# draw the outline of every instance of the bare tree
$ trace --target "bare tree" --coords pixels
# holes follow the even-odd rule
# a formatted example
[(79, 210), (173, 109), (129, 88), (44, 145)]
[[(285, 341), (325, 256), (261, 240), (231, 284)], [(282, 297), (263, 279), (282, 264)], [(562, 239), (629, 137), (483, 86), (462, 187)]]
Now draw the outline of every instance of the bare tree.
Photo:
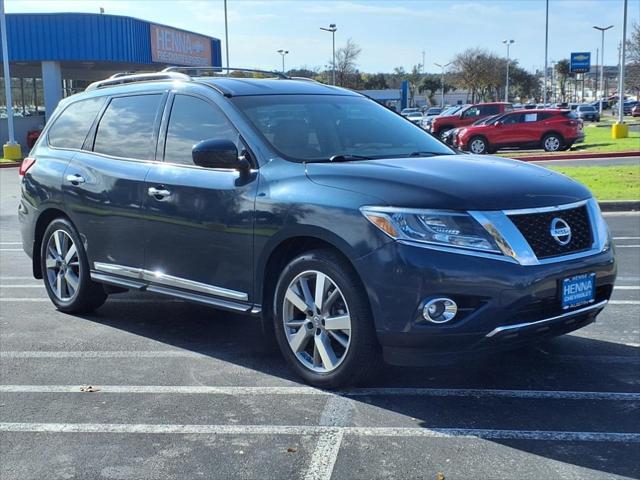
[(354, 80), (360, 75), (357, 69), (357, 60), (362, 51), (362, 50), (350, 37), (344, 46), (336, 51), (336, 63), (335, 67), (336, 71), (336, 84), (347, 87), (351, 86), (355, 83), (358, 83)]
[(640, 23), (636, 21), (633, 25), (631, 34), (630, 38), (627, 42), (627, 58), (632, 64), (636, 63), (640, 64)]

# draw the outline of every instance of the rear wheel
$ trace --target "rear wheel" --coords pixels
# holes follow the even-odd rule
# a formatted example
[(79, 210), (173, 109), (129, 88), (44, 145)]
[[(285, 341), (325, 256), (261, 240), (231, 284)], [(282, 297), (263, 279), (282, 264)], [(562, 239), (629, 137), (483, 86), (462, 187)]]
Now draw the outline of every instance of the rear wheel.
[(550, 152), (555, 152), (561, 150), (564, 143), (561, 137), (557, 134), (548, 134), (543, 138), (542, 145), (545, 151)]
[(276, 339), (283, 354), (299, 375), (312, 385), (327, 388), (334, 388), (360, 383), (367, 379), (375, 369), (379, 359), (379, 353), (368, 302), (360, 282), (352, 268), (345, 260), (330, 250), (315, 250), (303, 254), (292, 260), (284, 269), (277, 284), (274, 302)]
[(72, 224), (64, 218), (59, 218), (50, 223), (44, 234), (41, 246), (41, 266), (45, 287), (48, 295), (59, 310), (69, 313), (84, 313), (92, 311), (101, 306), (105, 301), (107, 296), (101, 284), (91, 281), (89, 266), (85, 250), (80, 238)]
[(476, 136), (478, 137), (472, 137), (469, 142), (468, 147), (469, 151), (474, 154), (484, 154), (488, 152), (488, 144), (486, 140), (482, 137)]

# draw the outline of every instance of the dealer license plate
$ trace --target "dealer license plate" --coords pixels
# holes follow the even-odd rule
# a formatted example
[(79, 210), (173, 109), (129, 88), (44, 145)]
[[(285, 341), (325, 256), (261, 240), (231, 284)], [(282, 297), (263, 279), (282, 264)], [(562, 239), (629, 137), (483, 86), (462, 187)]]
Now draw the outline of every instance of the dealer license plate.
[(595, 273), (586, 273), (562, 279), (562, 309), (568, 309), (594, 302), (595, 298)]

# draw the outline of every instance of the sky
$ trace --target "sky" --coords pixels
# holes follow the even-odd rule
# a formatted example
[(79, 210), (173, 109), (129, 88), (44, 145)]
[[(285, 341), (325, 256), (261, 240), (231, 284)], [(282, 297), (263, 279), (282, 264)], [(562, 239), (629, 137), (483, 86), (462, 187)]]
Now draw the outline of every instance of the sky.
[[(545, 0), (413, 0), (409, 1), (303, 0), (228, 0), (230, 66), (269, 69), (281, 69), (281, 58), (276, 50), (285, 49), (291, 51), (286, 57), (286, 69), (305, 66), (324, 68), (331, 60), (331, 34), (319, 29), (332, 23), (337, 24), (336, 47), (341, 47), (349, 37), (363, 49), (357, 64), (363, 72), (392, 72), (394, 67), (402, 66), (409, 71), (414, 64), (422, 63), (422, 51), (426, 52), (425, 71), (440, 71), (433, 63), (447, 64), (458, 53), (470, 47), (479, 47), (504, 56), (507, 51), (501, 40), (514, 39), (510, 54), (527, 70), (542, 69), (544, 64)], [(30, 12), (98, 12), (102, 6), (107, 14), (131, 16), (216, 37), (222, 39), (224, 59), (224, 9), (222, 0), (4, 0), (7, 13)], [(623, 0), (549, 0), (549, 61), (568, 58), (571, 51), (591, 51), (594, 58), (601, 41), (600, 33), (591, 27), (614, 25), (605, 35), (605, 65), (617, 65), (617, 48), (622, 36)], [(628, 32), (633, 22), (640, 22), (640, 0), (628, 0)]]

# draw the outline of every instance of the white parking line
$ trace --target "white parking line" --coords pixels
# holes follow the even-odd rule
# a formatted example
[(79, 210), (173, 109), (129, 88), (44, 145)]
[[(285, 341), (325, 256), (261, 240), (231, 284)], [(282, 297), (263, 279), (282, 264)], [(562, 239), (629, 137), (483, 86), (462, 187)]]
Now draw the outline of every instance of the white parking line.
[(611, 300), (607, 303), (610, 305), (640, 305), (640, 301), (636, 300)]
[(22, 242), (0, 242), (0, 245), (22, 245)]
[(36, 279), (32, 276), (0, 276), (0, 281), (13, 280), (27, 280), (38, 281), (40, 282), (41, 280)]
[(615, 285), (614, 290), (640, 290), (640, 286), (616, 286)]
[(9, 432), (54, 433), (109, 433), (132, 434), (196, 434), (219, 435), (307, 435), (341, 433), (345, 435), (394, 437), (463, 438), (536, 440), (554, 441), (607, 442), (640, 442), (640, 433), (606, 432), (539, 431), (521, 430), (446, 428), (435, 428), (349, 427), (303, 426), (241, 425), (185, 425), (163, 424), (108, 424), (86, 423), (20, 423), (2, 422), (0, 426), (0, 431)]
[[(186, 301), (179, 299), (121, 299), (115, 298), (117, 299), (109, 299), (108, 303), (178, 303), (187, 303)], [(32, 303), (45, 302), (50, 302), (51, 300), (47, 297), (37, 298), (29, 297), (23, 298), (1, 297), (0, 302), (10, 303), (15, 302), (28, 302)]]
[[(359, 388), (333, 392), (306, 386), (274, 386), (270, 387), (236, 386), (183, 386), (133, 385), (129, 386), (119, 385), (94, 385), (102, 393), (133, 394), (192, 394), (260, 396), (265, 395), (323, 395), (336, 397), (391, 396), (503, 398), (586, 400), (624, 401), (640, 401), (640, 392), (614, 392), (534, 390), (476, 389), (403, 388)], [(82, 385), (0, 385), (0, 393), (81, 393)]]
[(640, 240), (640, 237), (632, 236), (623, 236), (619, 237), (613, 237), (614, 240)]
[(39, 284), (23, 285), (4, 285), (0, 284), (0, 288), (43, 288), (43, 286), (40, 282)]
[(616, 245), (616, 248), (640, 248), (640, 244), (634, 244), (632, 245)]
[(21, 248), (0, 248), (0, 252), (20, 252), (24, 250)]

